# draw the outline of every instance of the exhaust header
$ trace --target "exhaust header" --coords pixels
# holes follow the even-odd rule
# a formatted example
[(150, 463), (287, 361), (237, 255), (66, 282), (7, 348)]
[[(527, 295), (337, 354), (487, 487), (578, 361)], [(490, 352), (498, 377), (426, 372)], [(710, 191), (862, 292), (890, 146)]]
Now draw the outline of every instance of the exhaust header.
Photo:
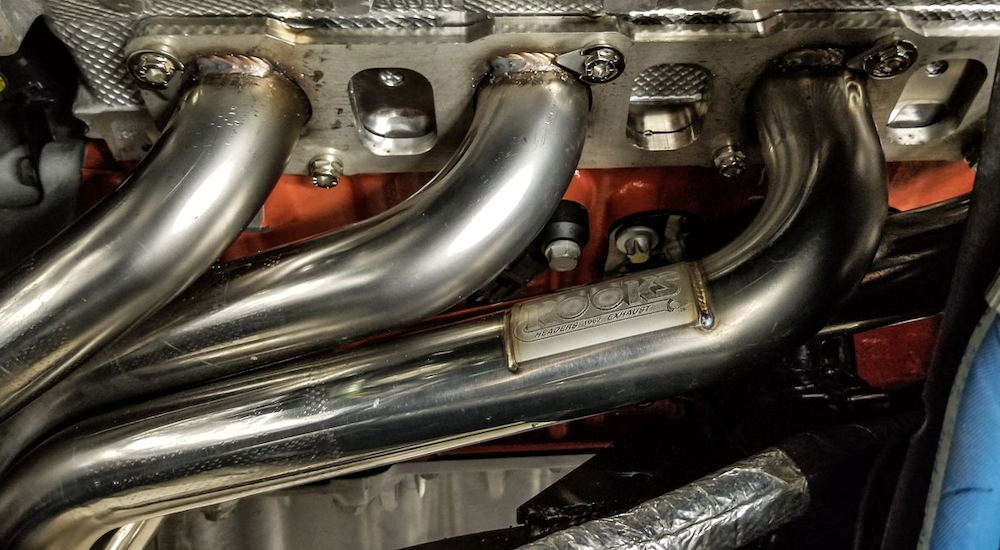
[(262, 60), (245, 56), (201, 57), (195, 83), (186, 90), (159, 140), (129, 179), (107, 199), (0, 281), (0, 420), (5, 419), (133, 325), (163, 306), (209, 268), (256, 214), (283, 171), (285, 163), (309, 115), (309, 104), (301, 91)]
[(679, 393), (736, 376), (814, 336), (861, 280), (876, 250), (886, 210), (884, 161), (861, 79), (841, 69), (766, 76), (754, 89), (754, 111), (770, 182), (763, 209), (746, 233), (730, 246), (698, 264), (674, 266), (529, 301), (508, 312), (377, 344), (338, 356), (300, 361), (119, 410), (83, 423), (40, 446), (17, 465), (0, 488), (0, 537), (12, 549), (83, 549), (107, 530), (127, 523), (270, 490), (314, 481)]

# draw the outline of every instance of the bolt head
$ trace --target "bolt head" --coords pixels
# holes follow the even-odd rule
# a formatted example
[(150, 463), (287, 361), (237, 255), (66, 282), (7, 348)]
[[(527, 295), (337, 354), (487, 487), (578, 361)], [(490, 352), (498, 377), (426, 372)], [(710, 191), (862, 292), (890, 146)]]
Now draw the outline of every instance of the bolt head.
[(917, 58), (917, 49), (911, 42), (900, 40), (885, 45), (865, 55), (862, 62), (863, 67), (868, 74), (874, 78), (889, 78), (897, 76), (909, 69), (915, 62)]
[(588, 82), (597, 83), (602, 83), (611, 81), (618, 77), (624, 69), (624, 59), (621, 53), (613, 48), (606, 46), (599, 46), (584, 52), (585, 59), (583, 67), (584, 71), (583, 79)]
[(595, 60), (587, 66), (587, 76), (599, 80), (605, 80), (616, 74), (617, 70), (614, 66), (613, 63), (607, 60), (599, 59)]
[(659, 237), (654, 229), (644, 226), (638, 225), (621, 229), (616, 233), (615, 242), (616, 246), (620, 252), (624, 253), (631, 264), (639, 264), (647, 262), (651, 257), (651, 252), (659, 243)]
[(625, 243), (626, 255), (630, 262), (634, 264), (646, 263), (650, 258), (650, 253), (651, 245), (649, 237), (646, 235), (640, 234), (628, 239)]
[(312, 159), (309, 165), (309, 174), (314, 185), (320, 188), (331, 188), (337, 185), (343, 173), (343, 164), (341, 160), (334, 155), (322, 155)]
[(720, 173), (723, 177), (735, 179), (741, 177), (745, 172), (745, 168), (742, 164), (735, 162), (728, 162), (719, 167)]
[(746, 172), (746, 157), (737, 147), (730, 145), (719, 150), (716, 154), (714, 159), (714, 163), (719, 172), (723, 177), (730, 178), (739, 178)]
[(320, 174), (315, 174), (310, 177), (314, 185), (319, 188), (331, 188), (336, 186), (339, 182), (339, 178), (330, 175)]
[(949, 66), (948, 62), (944, 60), (940, 60), (929, 63), (925, 66), (925, 71), (928, 76), (934, 77), (943, 74), (948, 70)]
[(549, 243), (545, 248), (544, 253), (549, 266), (553, 271), (564, 272), (570, 271), (576, 268), (581, 252), (579, 245), (574, 241), (567, 239), (561, 239)]
[(129, 67), (133, 76), (139, 83), (155, 88), (166, 88), (176, 73), (182, 69), (182, 64), (175, 58), (167, 53), (159, 52), (140, 52), (133, 54)]
[(391, 69), (384, 69), (379, 72), (379, 79), (386, 87), (397, 87), (401, 85), (405, 82), (405, 75), (399, 71)]

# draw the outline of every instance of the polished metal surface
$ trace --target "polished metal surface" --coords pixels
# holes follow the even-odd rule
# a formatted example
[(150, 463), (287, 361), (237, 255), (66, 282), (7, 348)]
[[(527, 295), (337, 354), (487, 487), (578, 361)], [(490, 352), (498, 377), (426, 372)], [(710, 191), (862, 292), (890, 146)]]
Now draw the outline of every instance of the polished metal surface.
[(893, 141), (910, 146), (937, 142), (944, 135), (954, 130), (961, 122), (969, 95), (983, 88), (987, 75), (985, 67), (978, 61), (971, 59), (954, 59), (950, 61), (940, 60), (922, 65), (913, 70), (892, 109), (885, 132)]
[(206, 270), (241, 232), (263, 203), (280, 174), (308, 114), (308, 105), (300, 90), (261, 61), (256, 62), (267, 70), (262, 74), (248, 74), (221, 58), (205, 59), (198, 82), (187, 90), (163, 135), (148, 156), (121, 188), (0, 281), (0, 420), (7, 417), (134, 324), (167, 303)]
[(351, 78), (348, 89), (358, 137), (363, 145), (376, 156), (407, 155), (418, 155), (427, 152), (437, 139), (437, 132), (433, 90), (430, 82), (420, 74), (412, 70), (399, 68), (374, 68), (358, 72)]
[[(532, 457), (438, 459), (397, 464), (385, 471), (268, 493), (204, 509), (195, 510), (167, 517), (156, 538), (157, 550), (396, 550), (447, 538), (506, 528), (516, 524), (517, 508), (584, 462), (588, 455), (553, 455)], [(215, 510), (223, 506), (227, 507), (222, 517)]]
[(518, 550), (729, 550), (742, 547), (806, 513), (810, 500), (808, 479), (791, 457), (779, 449), (768, 449), (673, 491), (645, 502), (626, 512), (584, 523), (552, 534), (522, 546)]
[(91, 360), (84, 373), (65, 385), (80, 387), (83, 376), (121, 400), (197, 384), (410, 324), (451, 307), (494, 278), (506, 265), (518, 257), (550, 218), (573, 176), (584, 138), (588, 105), (587, 90), (544, 56), (524, 54), (495, 59), (492, 77), (479, 93), (475, 120), (464, 145), (448, 167), (409, 200), (373, 220), (304, 243), (268, 252), (213, 271), (182, 297)]
[(513, 370), (531, 361), (601, 344), (625, 340), (643, 333), (660, 332), (677, 327), (698, 325), (702, 322), (701, 310), (696, 305), (703, 288), (694, 265), (679, 264), (636, 274), (632, 274), (522, 302), (511, 308), (507, 316), (505, 339)]
[(215, 269), (174, 302), (97, 355), (65, 381), (29, 405), (28, 409), (0, 427), (5, 445), (0, 450), (0, 470), (37, 434), (78, 414), (102, 406), (188, 387), (415, 322), (453, 306), (487, 283), (520, 254), (549, 219), (566, 190), (578, 160), (585, 131), (588, 100), (586, 88), (542, 56), (498, 59), (492, 80), (480, 90), (475, 121), (463, 148), (450, 165), (409, 200), (376, 218), (317, 239), (270, 252)]
[[(846, 185), (840, 193), (820, 186), (827, 178), (838, 177), (860, 186), (857, 181), (885, 175), (884, 159), (878, 143), (870, 140), (871, 119), (865, 85), (857, 76), (845, 74), (840, 86), (834, 87), (817, 78), (787, 79), (771, 79), (764, 82), (770, 87), (758, 87), (753, 104), (770, 177), (768, 195), (762, 211), (770, 213), (769, 207), (784, 215), (758, 215), (751, 224), (733, 243), (701, 261), (700, 265), (709, 280), (738, 281), (737, 272), (746, 272), (747, 266), (757, 265), (753, 260), (764, 253), (775, 254), (775, 248), (791, 238), (790, 217), (795, 216), (806, 230), (828, 220), (844, 236), (852, 231), (865, 239), (877, 238), (887, 211), (885, 186), (865, 190), (869, 193), (863, 211), (857, 210), (842, 213), (836, 222), (827, 219), (853, 188)], [(815, 267), (839, 255), (852, 258), (846, 249), (855, 243), (833, 234), (825, 234), (827, 251), (810, 264)], [(816, 204), (815, 211), (794, 207), (812, 193), (828, 195), (826, 204)], [(795, 110), (802, 110), (800, 119), (786, 126), (759, 124), (761, 119), (785, 117), (790, 121)], [(795, 151), (823, 151), (823, 157), (804, 162), (795, 156)], [(867, 217), (873, 208), (879, 208), (878, 231), (870, 232), (871, 227), (859, 228), (855, 224), (869, 225), (873, 221)], [(827, 266), (830, 272), (816, 281), (825, 280), (852, 266), (832, 262)], [(776, 183), (808, 181), (814, 184), (793, 188), (772, 189)], [(876, 243), (860, 242), (856, 244), (859, 250), (875, 249)], [(819, 305), (805, 300), (800, 307), (812, 310)], [(836, 299), (838, 303), (853, 287), (853, 281)], [(792, 278), (787, 282), (805, 285), (807, 280)], [(787, 299), (767, 301), (774, 304), (790, 303)], [(807, 74), (823, 74), (821, 69), (807, 70)], [(800, 97), (802, 101), (788, 102), (787, 97)], [(810, 127), (812, 132), (800, 132), (802, 125)], [(781, 83), (785, 88), (779, 94), (776, 83)], [(806, 276), (803, 271), (797, 271), (796, 277)], [(856, 261), (870, 262), (871, 256)], [(713, 296), (719, 292), (713, 287)]]
[[(738, 142), (752, 165), (762, 160), (747, 110), (751, 85), (786, 53), (806, 47), (840, 47), (850, 59), (888, 37), (909, 41), (917, 48), (918, 63), (896, 77), (868, 82), (874, 117), (888, 160), (959, 160), (965, 146), (979, 138), (990, 87), (971, 86), (960, 113), (945, 124), (932, 123), (918, 132), (931, 138), (915, 143), (888, 126), (905, 84), (928, 63), (969, 59), (981, 64), (990, 82), (1000, 46), (1000, 24), (990, 1), (936, 4), (881, 0), (850, 1), (732, 2), (716, 7), (710, 4), (667, 9), (602, 10), (600, 1), (584, 11), (576, 1), (517, 2), (524, 8), (517, 12), (500, 10), (500, 2), (374, 2), (364, 14), (330, 16), (330, 5), (266, 0), (116, 2), (115, 21), (126, 28), (113, 35), (114, 46), (83, 40), (91, 30), (79, 24), (99, 0), (51, 0), (57, 4), (77, 3), (77, 10), (52, 20), (74, 54), (105, 70), (87, 70), (89, 90), (98, 100), (83, 102), (77, 114), (91, 127), (91, 136), (106, 139), (120, 158), (136, 158), (142, 151), (135, 145), (157, 130), (146, 110), (156, 114), (168, 107), (169, 94), (136, 93), (128, 74), (118, 75), (119, 55), (167, 46), (183, 61), (220, 48), (266, 55), (286, 68), (317, 108), (286, 170), (305, 175), (310, 160), (332, 148), (343, 160), (345, 173), (437, 171), (449, 161), (469, 126), (475, 84), (488, 69), (485, 60), (500, 54), (519, 51), (573, 52), (592, 44), (608, 44), (629, 61), (615, 81), (594, 86), (588, 138), (581, 157), (581, 168), (607, 168), (623, 166), (711, 166), (715, 150)], [(426, 99), (433, 102), (434, 132), (396, 140), (392, 147), (378, 147), (371, 132), (363, 131), (367, 118), (355, 116), (348, 83), (360, 73), (407, 70), (428, 80), (431, 94), (415, 94), (411, 105), (421, 114), (399, 126), (429, 128), (415, 123), (426, 119)], [(661, 83), (652, 95), (641, 93), (653, 80)]]
[(156, 535), (160, 528), (164, 518), (159, 517), (144, 520), (128, 525), (117, 530), (107, 543), (99, 550), (145, 550)]
[(364, 347), (336, 356), (297, 361), (115, 411), (82, 423), (36, 448), (7, 475), (0, 487), (0, 537), (10, 549), (82, 549), (109, 529), (139, 520), (322, 479), (445, 449), (683, 392), (744, 373), (815, 335), (860, 281), (875, 252), (886, 211), (885, 169), (862, 81), (850, 72), (838, 71), (768, 76), (756, 86), (754, 110), (771, 180), (764, 206), (746, 235), (703, 264), (707, 286), (697, 270), (690, 270), (699, 323), (654, 331), (514, 364), (509, 353), (513, 314), (501, 314)]
[(691, 64), (668, 63), (650, 66), (634, 77), (628, 104), (627, 137), (636, 147), (650, 151), (680, 150), (692, 144), (700, 135), (708, 108), (710, 93), (709, 87), (712, 77), (704, 66)]
[[(122, 60), (122, 47), (130, 35), (153, 17), (270, 17), (280, 24), (291, 18), (299, 29), (313, 25), (336, 31), (365, 30), (368, 35), (381, 34), (390, 39), (421, 37), (428, 40), (459, 32), (462, 27), (489, 26), (491, 20), (499, 20), (502, 25), (519, 24), (518, 19), (541, 15), (601, 17), (625, 27), (646, 28), (660, 26), (683, 39), (697, 29), (701, 34), (727, 32), (740, 36), (765, 36), (793, 26), (830, 26), (855, 29), (890, 24), (910, 28), (921, 34), (987, 35), (997, 30), (992, 4), (984, 0), (960, 3), (936, 3), (890, 0), (838, 0), (818, 2), (814, 0), (767, 1), (752, 0), (726, 3), (706, 2), (696, 5), (675, 5), (665, 11), (654, 2), (552, 0), (544, 2), (526, 2), (517, 0), (446, 2), (432, 0), (357, 2), (254, 2), (250, 0), (170, 0), (153, 3), (128, 0), (111, 3), (98, 0), (40, 0), (33, 11), (38, 14), (45, 5), (55, 27), (87, 69), (87, 80), (108, 104), (135, 102), (135, 95), (119, 66)], [(100, 42), (85, 48), (87, 37), (105, 35)]]

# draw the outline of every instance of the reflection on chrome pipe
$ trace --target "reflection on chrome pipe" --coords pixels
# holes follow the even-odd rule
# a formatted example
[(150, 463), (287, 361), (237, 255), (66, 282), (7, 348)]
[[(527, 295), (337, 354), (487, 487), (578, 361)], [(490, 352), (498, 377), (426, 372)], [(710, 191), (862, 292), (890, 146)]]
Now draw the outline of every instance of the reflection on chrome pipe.
[[(968, 207), (968, 197), (960, 197), (918, 209), (890, 215), (886, 221), (875, 259), (861, 284), (830, 323), (820, 331), (820, 335), (862, 331), (925, 317), (941, 311), (955, 261)], [(99, 401), (113, 397), (104, 392), (105, 382), (90, 378), (78, 370), (84, 376), (71, 375), (66, 383), (57, 384), (0, 426), (0, 438), (5, 444), (0, 450), (0, 473), (16, 457), (28, 450), (32, 442), (39, 442), (74, 419), (86, 416)]]
[(307, 243), (252, 258), (210, 274), (180, 299), (95, 358), (68, 387), (89, 379), (119, 400), (145, 393), (160, 393), (286, 359), (415, 322), (453, 306), (495, 277), (538, 233), (554, 211), (569, 184), (582, 151), (589, 105), (587, 90), (543, 55), (515, 55), (494, 60), (491, 80), (478, 92), (474, 119), (465, 142), (447, 167), (412, 198), (376, 219)]
[(8, 416), (122, 332), (166, 303), (204, 272), (245, 227), (263, 203), (280, 174), (308, 114), (308, 103), (299, 89), (259, 59), (232, 56), (200, 59), (198, 81), (187, 90), (159, 140), (131, 177), (116, 192), (0, 282), (0, 420)]
[(543, 56), (512, 56), (495, 60), (492, 80), (480, 90), (469, 136), (446, 168), (414, 196), (385, 214), (323, 237), (254, 257), (209, 273), (185, 294), (42, 395), (0, 426), (0, 472), (37, 438), (70, 419), (98, 408), (150, 395), (158, 395), (312, 351), (327, 349), (339, 342), (403, 326), (447, 309), (487, 283), (524, 250), (554, 212), (570, 181), (582, 151), (589, 102), (587, 90)]
[(81, 549), (109, 529), (130, 522), (384, 464), (465, 443), (652, 400), (730, 378), (801, 343), (818, 331), (861, 279), (874, 255), (886, 210), (884, 161), (861, 81), (847, 71), (766, 76), (753, 92), (756, 118), (770, 180), (768, 196), (750, 235), (736, 242), (748, 251), (722, 250), (716, 258), (731, 258), (737, 265), (719, 264), (702, 276), (698, 265), (673, 266), (528, 301), (508, 312), (363, 348), (335, 357), (299, 361), (117, 411), (84, 423), (38, 447), (14, 468), (0, 488), (0, 536), (13, 549)]
[(118, 529), (101, 550), (144, 550), (148, 545), (156, 534), (163, 519), (162, 517), (156, 517), (133, 523)]

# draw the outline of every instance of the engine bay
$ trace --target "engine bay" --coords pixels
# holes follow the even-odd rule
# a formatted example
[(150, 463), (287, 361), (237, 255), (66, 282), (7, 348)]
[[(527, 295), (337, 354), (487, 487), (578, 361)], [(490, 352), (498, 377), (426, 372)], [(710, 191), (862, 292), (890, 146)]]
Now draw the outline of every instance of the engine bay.
[(807, 1), (211, 0), (0, 0), (0, 532), (0, 550), (372, 550), (482, 548), (499, 550), (996, 548), (1000, 541), (1000, 471), (992, 441), (1000, 306), (1000, 172), (996, 72), (1000, 57), (1000, 4)]

